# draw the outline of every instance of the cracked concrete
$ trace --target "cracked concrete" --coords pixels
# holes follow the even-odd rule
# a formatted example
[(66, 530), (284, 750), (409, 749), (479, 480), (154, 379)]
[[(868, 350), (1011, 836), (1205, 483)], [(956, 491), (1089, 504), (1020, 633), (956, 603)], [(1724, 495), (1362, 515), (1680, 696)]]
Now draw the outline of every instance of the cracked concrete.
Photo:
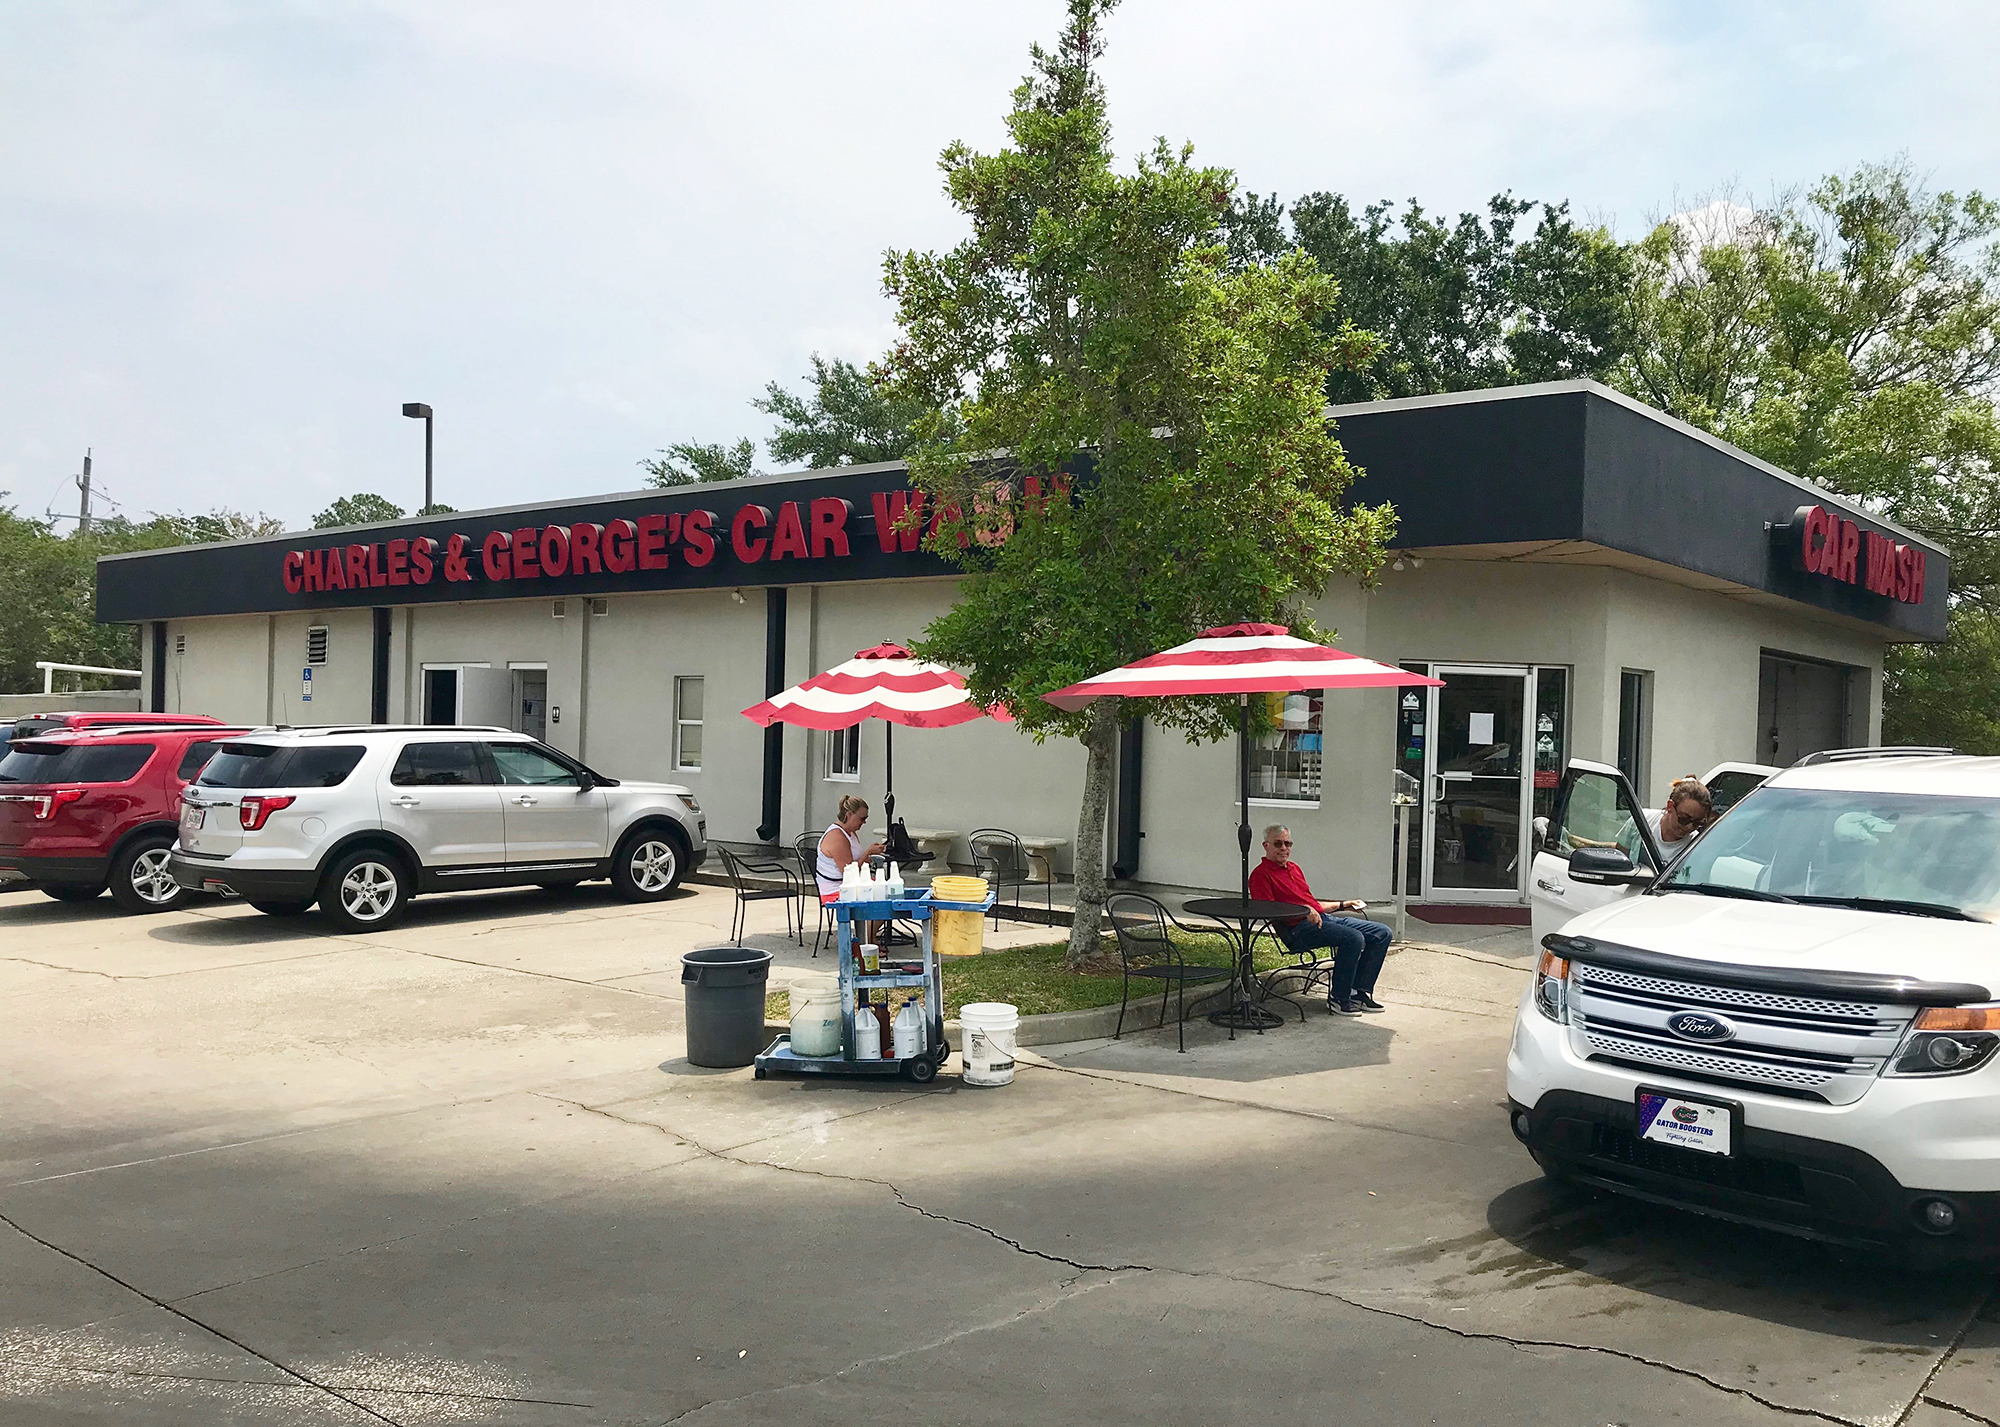
[[(1517, 937), (1485, 928), (1450, 947), (1398, 950), (1383, 978), (1388, 1016), (1299, 1024), (1232, 1043), (1198, 1023), (1181, 1057), (1168, 1035), (1040, 1049), (1008, 1090), (770, 1080), (688, 1067), (680, 1053), (679, 951), (722, 940), (731, 898), (706, 888), (659, 907), (627, 907), (588, 887), (568, 899), (517, 893), (432, 899), (386, 938), (346, 938), (219, 904), (142, 921), (0, 894), (0, 992), (12, 1013), (0, 1060), (0, 1420), (12, 1423), (846, 1423), (887, 1412), (965, 1423), (1415, 1421), (1558, 1423), (2000, 1423), (2000, 1335), (1984, 1274), (1911, 1277), (1727, 1226), (1549, 1190), (1508, 1137), (1497, 1104), (1511, 1006), (1526, 973)], [(773, 937), (776, 907), (753, 909), (753, 939), (778, 951), (780, 979), (813, 967), (811, 956)]]

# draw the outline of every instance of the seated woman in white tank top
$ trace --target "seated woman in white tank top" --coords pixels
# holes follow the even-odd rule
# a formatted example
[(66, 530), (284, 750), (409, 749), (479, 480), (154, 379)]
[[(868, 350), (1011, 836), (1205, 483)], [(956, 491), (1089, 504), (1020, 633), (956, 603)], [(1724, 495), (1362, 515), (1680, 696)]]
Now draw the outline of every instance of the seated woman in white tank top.
[(816, 880), (822, 903), (837, 900), (845, 867), (862, 862), (884, 851), (884, 844), (879, 842), (864, 845), (859, 838), (860, 830), (870, 814), (869, 804), (863, 799), (849, 795), (839, 800), (837, 821), (830, 825), (820, 840), (815, 867)]

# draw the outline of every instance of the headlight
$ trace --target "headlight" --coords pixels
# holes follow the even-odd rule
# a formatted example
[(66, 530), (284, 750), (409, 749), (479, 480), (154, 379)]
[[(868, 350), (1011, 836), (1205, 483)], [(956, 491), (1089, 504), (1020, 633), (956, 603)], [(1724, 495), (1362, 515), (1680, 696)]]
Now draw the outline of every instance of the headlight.
[(1920, 1010), (1911, 1030), (1884, 1073), (1894, 1076), (1932, 1076), (1964, 1074), (1986, 1063), (2000, 1046), (2000, 1007), (1933, 1008)]
[(702, 810), (698, 800), (694, 795), (687, 793), (678, 793), (679, 800), (693, 813), (700, 814)]
[(1567, 1023), (1567, 979), (1569, 972), (1569, 961), (1545, 949), (1540, 954), (1537, 965), (1533, 995), (1535, 1007), (1547, 1018), (1558, 1023)]

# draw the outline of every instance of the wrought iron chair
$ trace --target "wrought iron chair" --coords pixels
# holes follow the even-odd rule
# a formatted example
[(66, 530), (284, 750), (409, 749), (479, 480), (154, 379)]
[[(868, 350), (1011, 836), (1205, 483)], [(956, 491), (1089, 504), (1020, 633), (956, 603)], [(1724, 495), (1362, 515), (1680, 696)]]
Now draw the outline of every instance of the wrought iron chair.
[(984, 877), (995, 895), (994, 924), (998, 928), (1000, 897), (1004, 888), (1012, 891), (1011, 903), (1018, 912), (1020, 889), (1028, 885), (1043, 884), (1048, 908), (1052, 912), (1052, 886), (1034, 877), (1029, 855), (1017, 835), (1004, 829), (986, 828), (973, 831), (968, 839), (976, 875)]
[(1186, 986), (1229, 982), (1233, 976), (1233, 968), (1188, 963), (1180, 945), (1174, 941), (1170, 930), (1196, 931), (1178, 922), (1159, 901), (1141, 894), (1123, 893), (1110, 897), (1105, 908), (1116, 934), (1123, 978), (1119, 1018), (1113, 1039), (1120, 1038), (1132, 977), (1153, 978), (1162, 982), (1161, 1018), (1164, 1022), (1169, 991), (1177, 995), (1177, 1024), (1180, 1052), (1185, 1053)]
[(817, 925), (813, 945), (813, 955), (815, 959), (821, 946), (833, 932), (833, 914), (831, 908), (820, 901), (817, 877), (818, 849), (824, 834), (807, 831), (795, 838), (793, 844), (794, 855), (799, 865), (798, 908), (800, 939), (802, 945), (804, 921), (810, 911), (817, 910)]
[[(744, 934), (748, 903), (782, 899), (785, 905), (787, 933), (803, 945), (803, 922), (794, 916), (794, 903), (798, 895), (798, 880), (794, 869), (776, 857), (754, 859), (741, 857), (724, 847), (717, 846), (736, 895), (730, 938), (732, 943), (740, 943)], [(784, 886), (776, 888), (759, 887), (752, 880), (753, 876), (781, 878)]]
[[(1252, 947), (1268, 936), (1284, 962), (1257, 978), (1258, 1004), (1267, 1004), (1274, 994), (1279, 979), (1294, 975), (1303, 977), (1302, 985), (1287, 993), (1287, 999), (1301, 991), (1309, 995), (1315, 985), (1325, 983), (1330, 995), (1336, 962), (1331, 949), (1316, 947), (1295, 950), (1272, 924), (1267, 923), (1254, 928), (1251, 939)], [(1304, 1006), (1293, 1001), (1303, 1024), (1307, 1018)]]

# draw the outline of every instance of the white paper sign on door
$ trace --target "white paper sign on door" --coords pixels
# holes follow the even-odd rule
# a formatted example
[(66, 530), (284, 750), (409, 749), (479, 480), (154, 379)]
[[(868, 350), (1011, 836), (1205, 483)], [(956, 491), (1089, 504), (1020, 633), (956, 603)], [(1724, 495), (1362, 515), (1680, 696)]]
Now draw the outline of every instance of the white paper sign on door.
[(1468, 736), (1468, 743), (1475, 746), (1489, 746), (1495, 741), (1494, 736), (1495, 715), (1491, 713), (1474, 712), (1469, 715), (1470, 725)]

